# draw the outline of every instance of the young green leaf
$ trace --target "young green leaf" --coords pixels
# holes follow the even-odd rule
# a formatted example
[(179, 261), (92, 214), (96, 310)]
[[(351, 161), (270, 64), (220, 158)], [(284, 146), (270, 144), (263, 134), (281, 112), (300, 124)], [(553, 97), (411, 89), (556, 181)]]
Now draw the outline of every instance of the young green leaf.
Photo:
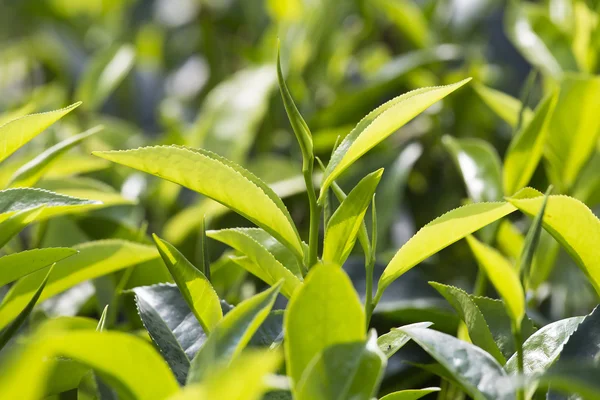
[(415, 1), (405, 0), (396, 1), (390, 0), (377, 0), (373, 2), (373, 6), (381, 10), (384, 15), (393, 23), (394, 27), (402, 33), (404, 38), (412, 42), (417, 48), (429, 48), (432, 43), (430, 30), (428, 30), (428, 22), (424, 12)]
[(128, 44), (117, 46), (112, 46), (106, 49), (100, 51), (94, 55), (80, 80), (75, 97), (82, 100), (85, 108), (92, 110), (99, 108), (108, 97), (116, 88), (126, 76), (133, 66), (135, 59), (135, 51), (134, 47)]
[(233, 228), (216, 231), (208, 231), (207, 236), (228, 245), (247, 256), (251, 263), (244, 263), (243, 267), (250, 267), (248, 271), (270, 285), (272, 285), (283, 279), (282, 294), (289, 298), (302, 283), (298, 277), (283, 265), (263, 246), (256, 240), (252, 236), (254, 231), (249, 230), (245, 228)]
[(9, 184), (12, 187), (30, 187), (36, 184), (53, 163), (62, 155), (89, 137), (103, 130), (103, 126), (97, 126), (79, 134), (71, 137), (49, 148), (25, 164), (14, 173)]
[(325, 233), (323, 255), (323, 261), (339, 265), (343, 265), (353, 248), (365, 215), (374, 193), (383, 173), (383, 169), (380, 169), (364, 177), (341, 203), (337, 210), (332, 215), (327, 226)]
[(12, 254), (0, 257), (0, 286), (3, 286), (18, 279), (48, 266), (54, 263), (77, 254), (77, 250), (70, 248), (45, 248), (41, 249), (35, 249)]
[(518, 260), (521, 255), (525, 239), (519, 230), (509, 220), (505, 219), (500, 222), (496, 236), (496, 241), (498, 248), (512, 260)]
[(394, 256), (385, 269), (379, 281), (376, 297), (376, 304), (383, 292), (393, 281), (422, 261), (439, 251), (483, 227), (513, 212), (517, 209), (509, 203), (497, 202), (499, 203), (479, 203), (469, 204), (450, 211), (432, 221), (419, 230)]
[(467, 241), (476, 259), (478, 264), (483, 270), (496, 289), (506, 305), (508, 312), (514, 322), (519, 326), (525, 314), (525, 298), (518, 272), (512, 264), (501, 255), (498, 251), (491, 247), (484, 244), (471, 236), (467, 236)]
[(10, 216), (5, 220), (0, 223), (0, 249), (6, 244), (16, 235), (24, 229), (29, 224), (37, 219), (45, 206), (41, 205), (31, 209), (26, 209), (18, 212)]
[(358, 124), (344, 139), (334, 152), (326, 169), (319, 199), (321, 203), (325, 192), (337, 177), (341, 175), (350, 165), (367, 152), (430, 106), (448, 95), (468, 82), (469, 78), (451, 85), (418, 89), (399, 96), (378, 107), (361, 120)]
[(208, 279), (185, 258), (174, 246), (155, 235), (153, 235), (156, 246), (164, 262), (165, 263), (188, 305), (200, 323), (207, 334), (213, 330), (223, 316), (219, 298)]
[(24, 323), (38, 301), (41, 294), (44, 289), (50, 275), (52, 271), (52, 267), (50, 267), (47, 272), (46, 276), (36, 291), (31, 299), (24, 308), (19, 314), (15, 320), (0, 332), (0, 351), (4, 347)]
[(456, 311), (462, 320), (466, 325), (472, 343), (483, 349), (496, 359), (500, 365), (506, 364), (506, 359), (497, 345), (485, 318), (475, 302), (466, 292), (456, 287), (445, 285), (435, 282), (429, 282), (450, 304)]
[(41, 133), (57, 121), (81, 104), (80, 102), (59, 110), (42, 113), (28, 115), (13, 120), (6, 123), (0, 127), (0, 162), (4, 160), (25, 144)]
[[(43, 293), (42, 293), (39, 300), (44, 300), (77, 284), (115, 271), (133, 266), (159, 257), (158, 253), (154, 247), (120, 240), (100, 240), (102, 241), (89, 242), (74, 246), (73, 249), (79, 252), (77, 255), (57, 263)], [(47, 269), (41, 269), (22, 278), (14, 284), (0, 305), (0, 328), (4, 327), (14, 319), (27, 303), (46, 275)]]
[(497, 201), (501, 200), (503, 195), (501, 162), (497, 152), (488, 142), (478, 139), (459, 139), (446, 135), (442, 137), (442, 142), (452, 157), (454, 162), (461, 173), (469, 196), (475, 202), (482, 202)]
[(313, 359), (307, 368), (297, 386), (295, 398), (299, 400), (327, 400), (336, 398), (343, 399), (370, 400), (378, 388), (387, 360), (376, 344), (376, 335), (373, 333), (366, 343), (356, 342), (332, 345), (326, 348)]
[(199, 149), (194, 150), (183, 147), (171, 146), (157, 146), (124, 151), (93, 152), (94, 155), (149, 173), (182, 185), (198, 192), (232, 209), (264, 229), (292, 250), (301, 259), (304, 253), (300, 238), (290, 215), (280, 198), (265, 184), (245, 169), (213, 153)]
[(431, 393), (437, 392), (442, 389), (435, 387), (419, 389), (408, 390), (404, 390), (396, 392), (391, 393), (379, 399), (380, 400), (417, 400)]
[(187, 386), (177, 394), (168, 398), (168, 400), (205, 400), (216, 399), (239, 400), (259, 400), (267, 390), (266, 378), (269, 374), (274, 373), (281, 363), (281, 353), (274, 351), (246, 351), (225, 368), (221, 368), (211, 372), (209, 377), (201, 384), (193, 384)]
[(98, 324), (95, 331), (102, 332), (106, 329), (105, 328), (108, 311), (108, 309), (109, 305), (107, 304), (104, 308), (99, 319)]
[[(410, 341), (410, 337), (398, 328), (393, 328), (387, 333), (382, 335), (377, 339), (377, 343), (381, 351), (389, 358), (394, 354), (401, 348)], [(427, 328), (434, 324), (430, 322), (423, 322), (407, 325), (404, 327), (416, 327)]]
[(280, 282), (267, 290), (244, 301), (238, 305), (223, 318), (213, 331), (192, 361), (187, 380), (187, 384), (205, 382), (210, 369), (216, 364), (227, 365), (239, 355), (268, 316), (282, 284)]
[(284, 317), (285, 347), (288, 374), (296, 387), (313, 359), (325, 349), (333, 345), (355, 342), (362, 342), (366, 339), (365, 326), (365, 316), (358, 296), (349, 278), (343, 270), (337, 266), (320, 264), (312, 268), (306, 278), (304, 284), (291, 298)]
[(515, 398), (514, 388), (508, 384), (507, 376), (502, 368), (493, 357), (478, 347), (445, 334), (430, 329), (414, 328), (400, 328), (444, 367), (465, 389), (474, 400), (507, 400)]
[(314, 160), (312, 135), (306, 123), (297, 108), (285, 82), (281, 68), (280, 55), (279, 49), (278, 48), (277, 61), (277, 73), (280, 91), (289, 120), (301, 149), (303, 161), (303, 169), (307, 170), (312, 167)]
[(567, 251), (586, 275), (598, 293), (600, 293), (600, 262), (596, 251), (600, 246), (600, 221), (586, 205), (578, 200), (571, 197), (559, 195), (550, 195), (547, 199), (539, 192), (529, 189), (520, 192), (507, 200), (527, 215), (534, 216), (538, 214), (543, 204), (547, 201), (546, 207), (542, 223), (544, 227)]
[[(520, 100), (502, 92), (477, 83), (473, 86), (476, 92), (484, 102), (487, 105), (502, 119), (514, 128), (517, 126), (522, 106)], [(522, 125), (527, 126), (533, 117), (533, 111), (527, 107), (523, 109)]]
[(554, 93), (546, 97), (537, 108), (531, 121), (520, 130), (514, 137), (510, 144), (505, 157), (504, 163), (503, 180), (504, 190), (506, 194), (512, 194), (524, 187), (528, 184), (542, 156), (546, 142), (551, 120), (557, 101), (557, 95)]
[(179, 387), (175, 378), (157, 352), (145, 341), (132, 335), (118, 332), (100, 332), (82, 330), (78, 331), (41, 334), (35, 337), (21, 354), (13, 359), (10, 367), (0, 379), (0, 389), (6, 397), (25, 400), (36, 400), (43, 397), (44, 382), (49, 378), (52, 364), (47, 360), (57, 356), (67, 357), (94, 369), (114, 387), (123, 398), (136, 399), (164, 398), (178, 391)]

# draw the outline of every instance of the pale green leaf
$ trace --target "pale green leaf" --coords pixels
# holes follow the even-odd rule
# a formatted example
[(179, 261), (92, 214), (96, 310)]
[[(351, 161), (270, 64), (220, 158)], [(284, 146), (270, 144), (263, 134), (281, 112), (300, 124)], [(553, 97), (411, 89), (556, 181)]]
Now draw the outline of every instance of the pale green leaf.
[(288, 374), (295, 385), (298, 385), (303, 374), (315, 356), (319, 354), (328, 347), (334, 345), (355, 342), (363, 342), (366, 338), (365, 326), (366, 322), (362, 306), (349, 278), (339, 266), (318, 264), (312, 268), (306, 278), (304, 285), (294, 295), (289, 302), (284, 319), (284, 328), (285, 336), (284, 341)]
[(548, 96), (540, 104), (535, 111), (534, 115), (530, 122), (517, 132), (510, 144), (504, 159), (504, 167), (503, 176), (504, 192), (509, 195), (514, 193), (524, 187), (528, 184), (542, 156), (546, 142), (551, 120), (557, 101), (557, 96), (554, 94)]
[(184, 297), (188, 305), (202, 326), (206, 333), (211, 332), (223, 316), (219, 298), (208, 279), (193, 265), (173, 246), (167, 242), (153, 235), (156, 246), (164, 262)]
[(0, 286), (5, 285), (31, 273), (41, 269), (59, 261), (74, 255), (78, 252), (76, 249), (66, 248), (45, 248), (43, 249), (35, 249), (12, 254), (0, 257)]
[(340, 204), (329, 220), (325, 233), (323, 252), (323, 261), (339, 265), (342, 265), (348, 257), (354, 246), (360, 229), (363, 223), (364, 217), (383, 173), (383, 169), (379, 169), (363, 178)]
[[(381, 351), (389, 358), (410, 341), (410, 337), (402, 331), (397, 328), (392, 328), (389, 332), (380, 336), (377, 340), (378, 345)], [(434, 324), (430, 322), (423, 322), (407, 325), (405, 327), (418, 327), (427, 328)]]
[(396, 279), (422, 261), (446, 247), (489, 224), (513, 212), (517, 209), (509, 203), (479, 203), (469, 204), (450, 211), (427, 224), (416, 233), (395, 255), (385, 269), (380, 279), (376, 299), (380, 298), (386, 288)]
[[(40, 298), (40, 301), (51, 297), (86, 280), (95, 278), (122, 269), (134, 266), (141, 263), (158, 258), (159, 254), (153, 246), (144, 245), (118, 240), (103, 240), (85, 243), (72, 247), (80, 253), (57, 263)], [(46, 269), (42, 269), (22, 278), (12, 287), (0, 305), (0, 328), (4, 327), (16, 317), (19, 311), (23, 308), (44, 278), (46, 273)]]
[(215, 328), (192, 361), (186, 384), (190, 384), (209, 381), (209, 372), (216, 364), (227, 365), (239, 355), (268, 316), (281, 287), (281, 282), (268, 289), (242, 302), (229, 312), (225, 316)]
[(414, 0), (402, 0), (398, 1), (392, 0), (377, 0), (372, 3), (384, 13), (384, 14), (404, 36), (416, 46), (420, 48), (427, 48), (431, 43), (431, 38), (429, 33), (427, 20), (423, 12)]
[(379, 399), (381, 400), (417, 400), (424, 396), (428, 395), (428, 394), (440, 391), (442, 389), (435, 387), (419, 389), (404, 390), (396, 392), (391, 393)]
[[(480, 84), (475, 84), (474, 87), (476, 92), (484, 102), (489, 107), (502, 119), (510, 125), (511, 127), (516, 128), (522, 107), (521, 101), (507, 94)], [(533, 111), (527, 107), (523, 111), (522, 125), (527, 126), (533, 117)]]
[(0, 249), (28, 225), (37, 219), (45, 206), (41, 205), (31, 209), (26, 209), (18, 212), (10, 216), (0, 223)]
[(325, 192), (333, 182), (352, 164), (359, 158), (430, 106), (448, 95), (468, 82), (470, 78), (451, 85), (418, 89), (399, 96), (378, 107), (361, 120), (355, 128), (347, 135), (334, 152), (326, 169), (319, 199), (321, 202)]
[(208, 231), (207, 236), (226, 244), (231, 247), (247, 256), (251, 263), (244, 263), (242, 266), (250, 268), (248, 271), (270, 285), (272, 285), (283, 279), (282, 294), (289, 298), (302, 283), (298, 277), (291, 271), (279, 262), (275, 256), (271, 253), (252, 236), (253, 232), (252, 228), (232, 228), (215, 231)]
[(98, 126), (77, 135), (71, 137), (49, 148), (24, 165), (15, 172), (11, 179), (10, 187), (30, 187), (36, 184), (38, 181), (58, 158), (66, 152), (87, 138), (102, 130), (104, 127)]
[(42, 113), (27, 115), (17, 119), (8, 122), (0, 127), (0, 162), (4, 160), (13, 153), (32, 139), (41, 133), (58, 120), (80, 105), (80, 102), (59, 110)]
[(264, 229), (296, 253), (302, 259), (303, 251), (300, 238), (290, 215), (280, 198), (265, 184), (245, 169), (225, 159), (205, 150), (195, 150), (174, 146), (157, 146), (124, 151), (93, 152), (98, 156), (134, 168), (144, 171), (182, 185), (198, 192), (232, 209)]
[[(600, 293), (600, 259), (596, 251), (600, 246), (600, 221), (586, 205), (575, 198), (559, 195), (550, 195), (548, 199), (542, 223), (544, 228), (561, 244), (576, 262), (586, 275), (598, 293)], [(532, 217), (537, 215), (545, 200), (544, 196), (539, 192), (529, 189), (520, 192), (507, 200), (526, 214)]]
[(472, 236), (467, 236), (467, 241), (473, 252), (478, 264), (492, 283), (505, 303), (508, 311), (516, 325), (519, 326), (525, 314), (525, 298), (522, 285), (516, 267), (505, 258), (495, 249), (482, 243)]

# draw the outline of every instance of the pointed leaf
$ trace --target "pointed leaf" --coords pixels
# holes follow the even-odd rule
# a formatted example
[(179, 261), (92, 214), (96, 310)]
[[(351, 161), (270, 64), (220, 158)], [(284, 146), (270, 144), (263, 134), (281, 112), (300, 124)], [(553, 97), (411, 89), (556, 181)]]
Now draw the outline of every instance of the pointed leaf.
[(232, 209), (264, 229), (292, 250), (301, 259), (303, 252), (300, 239), (290, 215), (280, 198), (265, 184), (245, 169), (213, 153), (200, 149), (194, 150), (182, 147), (170, 146), (156, 146), (124, 151), (93, 152), (98, 156), (160, 177), (192, 189)]
[[(598, 293), (600, 293), (600, 260), (597, 254), (597, 250), (600, 246), (600, 221), (586, 205), (578, 200), (571, 197), (559, 195), (550, 195), (548, 199), (542, 223), (545, 229), (561, 244), (587, 276)], [(530, 189), (517, 193), (514, 197), (506, 199), (526, 214), (534, 217), (539, 211), (546, 198), (539, 192)]]
[(495, 358), (501, 365), (505, 364), (506, 360), (496, 343), (490, 329), (484, 316), (476, 304), (466, 292), (456, 287), (445, 285), (435, 282), (429, 283), (446, 299), (459, 315), (461, 319), (466, 325), (472, 343), (483, 349)]
[[(159, 257), (158, 253), (154, 247), (120, 240), (100, 240), (102, 241), (89, 242), (74, 246), (73, 249), (79, 251), (77, 255), (57, 263), (43, 293), (40, 297), (40, 301), (51, 297), (82, 282), (122, 269), (130, 267)], [(46, 275), (47, 269), (42, 269), (22, 278), (14, 284), (0, 305), (0, 328), (4, 327), (14, 319), (27, 303)]]
[(386, 288), (396, 279), (422, 261), (446, 247), (489, 224), (513, 212), (516, 208), (507, 203), (497, 202), (499, 203), (479, 203), (469, 204), (450, 211), (432, 221), (419, 230), (394, 256), (383, 272), (379, 282), (376, 299), (380, 298)]
[[(500, 91), (490, 88), (480, 84), (475, 84), (474, 87), (476, 92), (484, 102), (487, 105), (502, 119), (514, 128), (517, 126), (522, 106), (520, 100)], [(523, 111), (523, 117), (522, 122), (523, 126), (527, 126), (533, 117), (533, 111), (526, 107)]]
[(339, 266), (318, 264), (311, 269), (307, 276), (304, 284), (292, 297), (286, 311), (284, 322), (285, 339), (284, 341), (288, 374), (291, 378), (294, 385), (298, 385), (302, 376), (313, 359), (325, 349), (332, 345), (355, 342), (363, 342), (366, 338), (365, 327), (366, 323), (362, 306), (349, 278)]
[(27, 226), (38, 218), (42, 211), (44, 206), (42, 205), (31, 209), (26, 209), (18, 212), (10, 216), (0, 223), (0, 248), (7, 244), (10, 240)]
[(207, 374), (216, 363), (226, 365), (236, 358), (246, 346), (260, 326), (268, 316), (277, 295), (281, 287), (281, 282), (268, 289), (242, 302), (226, 315), (216, 327), (194, 358), (188, 374), (187, 385), (206, 381)]
[(364, 177), (341, 203), (337, 210), (332, 215), (327, 225), (325, 233), (323, 253), (323, 261), (333, 263), (339, 265), (343, 265), (353, 248), (355, 243), (365, 215), (383, 173), (383, 169), (380, 169)]
[(428, 394), (440, 391), (442, 389), (435, 387), (420, 389), (409, 390), (405, 390), (391, 393), (379, 399), (381, 400), (417, 400), (424, 396), (428, 395)]
[(27, 115), (17, 119), (8, 122), (0, 126), (0, 162), (4, 160), (13, 153), (32, 139), (41, 133), (54, 123), (74, 109), (78, 107), (81, 103), (79, 102), (65, 108), (58, 110), (43, 113)]
[(471, 236), (467, 236), (467, 241), (473, 252), (478, 264), (483, 270), (488, 278), (492, 283), (505, 303), (510, 316), (517, 325), (519, 326), (525, 314), (525, 298), (522, 285), (517, 271), (513, 265), (501, 255), (498, 251), (491, 247), (484, 244)]
[(232, 228), (215, 231), (208, 231), (207, 236), (226, 244), (246, 255), (251, 263), (244, 263), (242, 266), (262, 280), (270, 285), (272, 285), (283, 279), (282, 294), (289, 298), (294, 292), (302, 284), (298, 277), (285, 267), (264, 247), (252, 237), (252, 233), (248, 233), (246, 228)]
[(334, 152), (326, 169), (319, 199), (321, 203), (325, 192), (337, 177), (359, 158), (367, 152), (430, 106), (448, 95), (468, 82), (470, 78), (450, 85), (437, 87), (422, 88), (406, 93), (391, 100), (374, 110), (361, 120), (358, 124), (344, 139)]
[(77, 249), (65, 248), (45, 248), (43, 249), (37, 249), (29, 250), (0, 257), (0, 286), (3, 286), (33, 272), (49, 266), (54, 263), (77, 254)]
[[(392, 328), (389, 333), (384, 334), (380, 336), (377, 340), (378, 345), (381, 351), (389, 358), (394, 354), (401, 348), (410, 341), (410, 337), (398, 328)], [(416, 327), (427, 328), (433, 324), (430, 322), (423, 322), (407, 325), (404, 327)]]
[(400, 328), (435, 359), (464, 387), (468, 394), (476, 400), (488, 399), (493, 400), (513, 400), (515, 396), (514, 389), (507, 382), (507, 377), (501, 366), (495, 361), (493, 357), (478, 347), (445, 334), (428, 329), (420, 328)]
[(14, 173), (9, 184), (12, 187), (30, 187), (36, 184), (54, 162), (62, 155), (80, 143), (87, 138), (102, 130), (103, 126), (97, 126), (77, 135), (71, 137), (49, 148), (25, 164)]
[(514, 137), (510, 144), (504, 159), (503, 183), (505, 193), (510, 195), (514, 193), (527, 185), (532, 177), (541, 158), (544, 150), (552, 116), (556, 105), (557, 99), (556, 94), (551, 94), (544, 99), (537, 108), (531, 121), (520, 130)]
[(211, 332), (223, 316), (219, 298), (208, 279), (185, 258), (174, 246), (155, 235), (153, 235), (156, 246), (164, 262), (165, 263), (188, 305), (202, 326), (206, 333)]

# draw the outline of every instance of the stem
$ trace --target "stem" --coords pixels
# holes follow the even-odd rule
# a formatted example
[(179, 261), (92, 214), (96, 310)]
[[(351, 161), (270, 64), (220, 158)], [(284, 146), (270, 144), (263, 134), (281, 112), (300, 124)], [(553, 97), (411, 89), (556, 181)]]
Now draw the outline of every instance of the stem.
[(374, 257), (369, 257), (365, 267), (366, 267), (366, 285), (365, 302), (365, 306), (366, 324), (368, 329), (374, 308), (373, 301), (372, 291), (373, 283)]
[(308, 195), (310, 216), (309, 239), (309, 254), (307, 267), (309, 269), (317, 263), (318, 259), (318, 253), (319, 245), (318, 241), (319, 237), (320, 217), (322, 207), (317, 202), (316, 194), (314, 189), (313, 176), (313, 169), (314, 159), (309, 162), (305, 162), (303, 166), (303, 173)]
[[(520, 328), (518, 324), (513, 323), (512, 327), (513, 335), (516, 347), (517, 359), (517, 366), (519, 375), (523, 376), (524, 372), (524, 368), (523, 345), (522, 336)], [(525, 387), (519, 387), (517, 394), (517, 400), (525, 400)]]

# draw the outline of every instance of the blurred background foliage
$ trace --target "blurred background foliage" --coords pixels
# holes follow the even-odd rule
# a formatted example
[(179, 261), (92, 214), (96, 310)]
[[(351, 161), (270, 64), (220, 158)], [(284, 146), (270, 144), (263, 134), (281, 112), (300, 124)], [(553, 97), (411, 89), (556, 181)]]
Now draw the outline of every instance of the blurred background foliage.
[[(202, 256), (197, 244), (203, 215), (212, 229), (249, 223), (214, 203), (180, 187), (91, 157), (91, 150), (132, 148), (152, 144), (178, 144), (209, 149), (248, 167), (275, 188), (307, 235), (308, 211), (301, 173), (301, 156), (282, 104), (276, 82), (275, 66), (278, 38), (289, 88), (313, 133), (316, 153), (325, 163), (339, 137), (343, 137), (366, 113), (391, 98), (418, 87), (447, 84), (471, 76), (477, 84), (466, 87), (430, 109), (372, 151), (345, 175), (339, 184), (348, 191), (363, 175), (380, 167), (386, 168), (377, 196), (380, 268), (421, 225), (469, 200), (498, 200), (499, 192), (488, 198), (474, 199), (452, 157), (452, 142), (443, 135), (487, 141), (502, 157), (511, 139), (513, 129), (488, 107), (474, 89), (480, 83), (519, 98), (531, 69), (539, 72), (530, 91), (530, 106), (539, 101), (545, 89), (558, 83), (567, 74), (597, 74), (600, 39), (597, 1), (569, 0), (522, 1), (474, 0), (5, 0), (0, 3), (0, 108), (4, 121), (27, 113), (59, 108), (76, 101), (84, 101), (80, 108), (1, 165), (0, 182), (6, 185), (17, 168), (49, 146), (101, 123), (105, 129), (61, 157), (63, 162), (52, 165), (37, 186), (84, 197), (101, 196), (110, 207), (75, 216), (58, 218), (37, 225), (2, 249), (10, 253), (24, 248), (69, 245), (110, 237), (150, 243), (148, 234), (154, 231), (181, 249), (192, 261)], [(380, 332), (405, 323), (430, 320), (440, 329), (456, 333), (458, 318), (426, 281), (435, 280), (472, 290), (477, 267), (466, 245), (459, 243), (435, 256), (394, 283), (376, 310), (374, 323)], [(42, 304), (46, 314), (96, 314), (102, 305), (115, 302), (120, 290), (171, 279), (159, 259), (135, 268), (82, 284)], [(539, 323), (588, 312), (598, 301), (582, 274), (567, 256), (555, 250), (549, 282), (542, 285), (533, 300)], [(262, 287), (227, 257), (231, 252), (211, 240), (212, 280), (219, 293), (234, 304)], [(597, 149), (582, 171), (586, 184), (564, 191), (595, 207), (600, 203)], [(430, 376), (391, 359), (385, 382), (388, 390), (419, 385)], [(121, 307), (112, 307), (112, 324), (122, 329), (141, 327), (129, 298), (123, 295)], [(365, 291), (362, 255), (358, 252), (345, 266), (359, 291)], [(541, 166), (533, 177), (532, 186), (544, 191), (550, 180)], [(407, 346), (400, 358), (420, 357), (414, 346)], [(515, 215), (513, 223), (524, 232), (529, 220)], [(484, 164), (494, 157), (493, 151), (479, 160)]]

